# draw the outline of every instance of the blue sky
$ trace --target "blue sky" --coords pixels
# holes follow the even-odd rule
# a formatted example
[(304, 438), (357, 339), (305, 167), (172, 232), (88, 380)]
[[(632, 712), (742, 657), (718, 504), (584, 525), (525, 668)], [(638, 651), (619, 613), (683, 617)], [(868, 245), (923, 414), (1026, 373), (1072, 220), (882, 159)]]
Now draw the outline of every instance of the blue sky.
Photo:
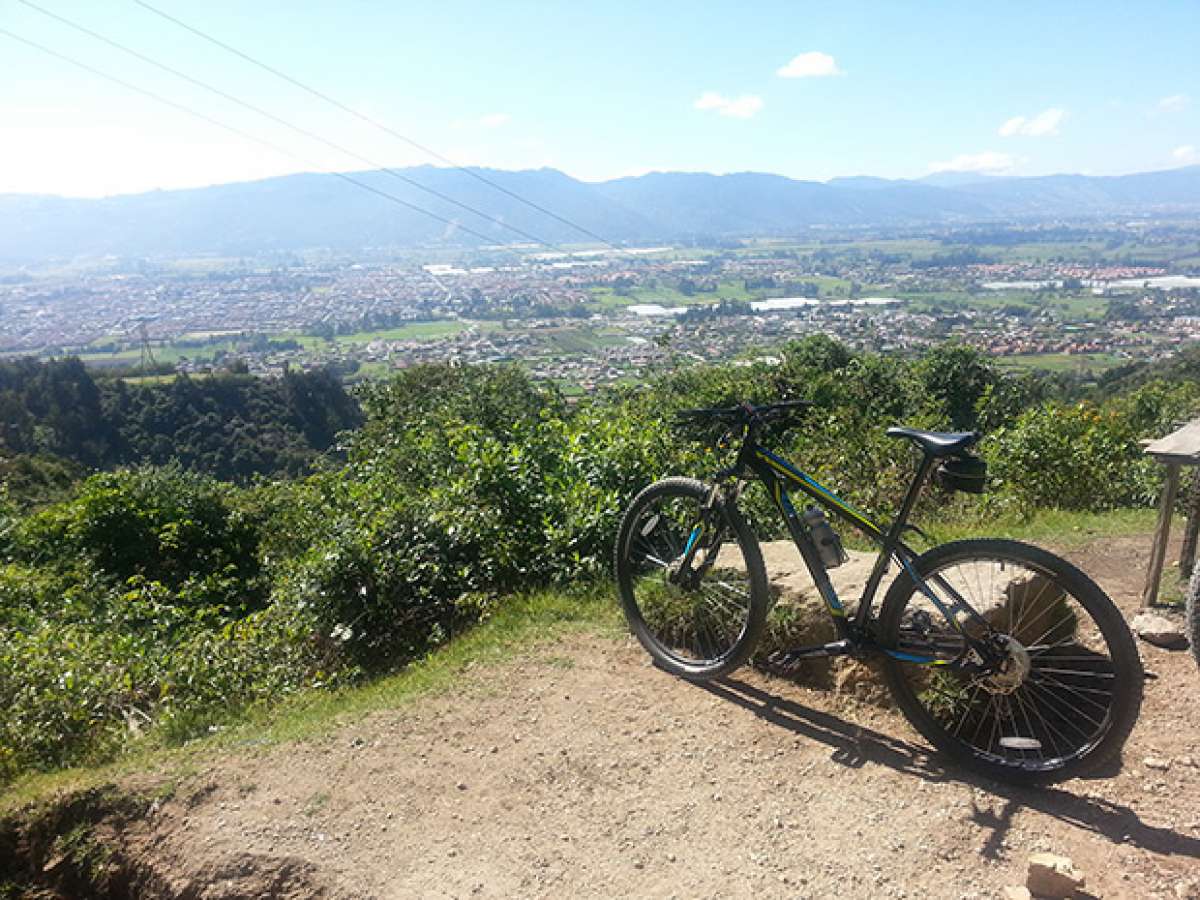
[[(551, 166), (588, 181), (658, 170), (767, 171), (817, 181), (852, 173), (916, 178), (944, 168), (1012, 174), (1071, 172), (1114, 174), (1200, 163), (1200, 5), (1189, 2), (969, 3), (421, 2), (151, 2), (461, 162), (507, 168)], [(355, 170), (367, 167), (92, 40), (13, 0), (0, 0), (2, 27), (293, 150), (302, 161), (281, 155), (126, 91), (0, 35), (0, 191), (95, 195), (210, 184), (313, 169)], [(396, 166), (430, 162), (417, 152), (164, 21), (128, 0), (36, 0), (39, 4), (334, 140), (377, 163)]]

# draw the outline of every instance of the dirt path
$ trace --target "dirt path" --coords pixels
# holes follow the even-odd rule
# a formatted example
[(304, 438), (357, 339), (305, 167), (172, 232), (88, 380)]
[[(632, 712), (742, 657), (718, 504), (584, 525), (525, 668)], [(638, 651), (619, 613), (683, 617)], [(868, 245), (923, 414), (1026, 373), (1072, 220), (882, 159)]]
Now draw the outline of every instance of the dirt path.
[[(1042, 848), (1069, 855), (1085, 871), (1089, 892), (1100, 897), (1200, 898), (1200, 674), (1188, 655), (1142, 646), (1147, 667), (1160, 677), (1149, 683), (1143, 713), (1119, 774), (1042, 790), (1009, 789), (943, 768), (897, 714), (747, 671), (709, 688), (695, 686), (660, 673), (633, 642), (574, 637), (540, 649), (515, 663), (469, 676), (460, 693), (366, 720), (319, 741), (274, 748), (262, 756), (220, 760), (126, 836), (130, 855), (164, 894), (194, 889), (193, 896), (496, 897), (998, 897), (1004, 885), (1023, 884), (1027, 855)], [(1073, 556), (1128, 610), (1135, 608), (1149, 542), (1142, 538), (1108, 541)], [(1169, 762), (1165, 771), (1144, 765), (1147, 758)]]

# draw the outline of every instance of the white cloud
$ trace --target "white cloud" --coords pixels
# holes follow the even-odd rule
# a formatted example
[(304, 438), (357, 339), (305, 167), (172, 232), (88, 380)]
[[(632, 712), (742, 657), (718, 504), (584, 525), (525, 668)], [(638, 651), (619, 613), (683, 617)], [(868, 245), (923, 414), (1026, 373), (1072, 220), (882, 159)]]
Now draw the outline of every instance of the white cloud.
[(714, 110), (723, 116), (746, 119), (752, 117), (762, 109), (764, 105), (762, 98), (756, 95), (742, 95), (736, 98), (728, 98), (714, 91), (705, 91), (693, 102), (693, 108), (700, 110)]
[(952, 172), (985, 173), (991, 174), (1004, 172), (1010, 170), (1014, 165), (1015, 161), (1009, 154), (992, 151), (985, 151), (975, 154), (961, 154), (950, 160), (931, 163), (928, 169), (932, 172)]
[(497, 128), (508, 124), (511, 120), (511, 115), (504, 113), (492, 113), (483, 116), (478, 120), (478, 124), (485, 128)]
[(1179, 162), (1186, 164), (1200, 163), (1200, 153), (1194, 145), (1183, 145), (1176, 148), (1172, 151), (1172, 158)]
[(838, 68), (834, 56), (818, 51), (810, 51), (798, 55), (785, 65), (777, 70), (777, 75), (786, 78), (825, 77), (845, 74)]
[(1017, 116), (1006, 120), (998, 131), (999, 135), (1007, 137), (1014, 136), (1026, 136), (1037, 137), (1058, 134), (1058, 127), (1066, 116), (1065, 110), (1058, 108), (1049, 108), (1031, 117)]
[(698, 110), (720, 109), (726, 105), (728, 101), (723, 96), (716, 92), (712, 91), (706, 91), (699, 96), (693, 103), (693, 107)]
[(1190, 97), (1185, 94), (1175, 94), (1160, 99), (1157, 104), (1157, 109), (1164, 112), (1177, 112), (1187, 107), (1190, 103)]

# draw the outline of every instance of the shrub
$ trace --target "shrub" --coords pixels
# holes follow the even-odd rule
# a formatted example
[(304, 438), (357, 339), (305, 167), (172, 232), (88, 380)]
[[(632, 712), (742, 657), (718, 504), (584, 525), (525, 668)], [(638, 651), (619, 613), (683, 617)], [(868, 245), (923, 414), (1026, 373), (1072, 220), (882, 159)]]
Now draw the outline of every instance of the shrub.
[(95, 475), (84, 482), (73, 499), (51, 506), (24, 519), (14, 531), (13, 554), (25, 562), (62, 567), (84, 561), (119, 582), (136, 577), (162, 583), (175, 590), (177, 601), (193, 605), (216, 603), (243, 610), (259, 607), (265, 595), (259, 577), (257, 525), (237, 507), (235, 490), (212, 479), (173, 467), (142, 468)]
[(1074, 404), (1046, 403), (1025, 411), (1011, 426), (998, 430), (989, 444), (995, 488), (1018, 499), (1024, 506), (1098, 510), (1152, 504), (1161, 483), (1161, 467), (1142, 453), (1141, 439), (1160, 436), (1200, 406), (1200, 393), (1194, 385), (1165, 386), (1152, 384), (1129, 396), (1098, 405), (1088, 402)]

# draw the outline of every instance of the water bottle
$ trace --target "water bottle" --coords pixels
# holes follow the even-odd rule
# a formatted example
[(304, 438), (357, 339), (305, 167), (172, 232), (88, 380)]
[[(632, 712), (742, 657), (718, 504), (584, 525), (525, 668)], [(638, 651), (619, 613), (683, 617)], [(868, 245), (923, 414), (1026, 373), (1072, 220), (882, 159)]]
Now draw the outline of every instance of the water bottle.
[(803, 512), (803, 518), (823, 564), (827, 569), (836, 567), (847, 561), (848, 557), (844, 550), (840, 538), (832, 528), (823, 510), (810, 504)]

